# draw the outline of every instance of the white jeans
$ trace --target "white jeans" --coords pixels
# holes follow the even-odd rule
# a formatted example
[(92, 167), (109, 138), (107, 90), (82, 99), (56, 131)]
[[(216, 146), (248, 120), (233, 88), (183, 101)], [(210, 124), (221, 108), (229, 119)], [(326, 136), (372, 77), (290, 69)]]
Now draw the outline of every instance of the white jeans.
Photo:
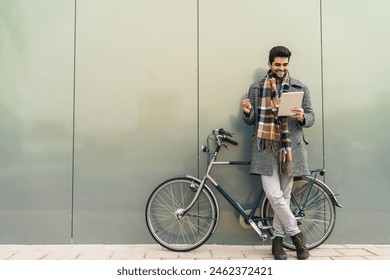
[(290, 209), (291, 192), (293, 184), (293, 177), (286, 175), (279, 175), (277, 166), (274, 167), (273, 175), (269, 176), (261, 175), (261, 179), (263, 188), (270, 203), (273, 209), (274, 213), (273, 224), (274, 232), (274, 236), (284, 237), (286, 234), (290, 236), (295, 235), (301, 231), (298, 229), (296, 220)]

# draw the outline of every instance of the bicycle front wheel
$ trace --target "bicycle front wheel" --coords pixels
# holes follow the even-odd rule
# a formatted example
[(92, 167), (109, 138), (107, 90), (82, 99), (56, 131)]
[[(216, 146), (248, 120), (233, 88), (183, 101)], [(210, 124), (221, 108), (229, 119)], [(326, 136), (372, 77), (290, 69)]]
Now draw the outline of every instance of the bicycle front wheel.
[(174, 251), (189, 251), (197, 248), (207, 241), (212, 234), (217, 223), (218, 213), (217, 204), (213, 195), (208, 188), (203, 188), (195, 204), (184, 217), (178, 217), (177, 213), (186, 208), (192, 201), (199, 187), (199, 182), (190, 178), (183, 177), (170, 179), (159, 185), (153, 192), (148, 200), (145, 213), (147, 226), (152, 236), (159, 244), (168, 249)]
[[(336, 218), (335, 205), (333, 204), (332, 197), (317, 179), (313, 181), (311, 177), (302, 177), (302, 180), (294, 182), (290, 204), (290, 208), (297, 220), (298, 227), (305, 237), (306, 241), (306, 245), (309, 250), (317, 247), (323, 243), (330, 235), (335, 225)], [(264, 217), (273, 217), (273, 211), (268, 199), (265, 199), (262, 206)], [(284, 238), (283, 244), (287, 249), (296, 250), (290, 238)], [(272, 226), (272, 220), (269, 220), (268, 225)]]

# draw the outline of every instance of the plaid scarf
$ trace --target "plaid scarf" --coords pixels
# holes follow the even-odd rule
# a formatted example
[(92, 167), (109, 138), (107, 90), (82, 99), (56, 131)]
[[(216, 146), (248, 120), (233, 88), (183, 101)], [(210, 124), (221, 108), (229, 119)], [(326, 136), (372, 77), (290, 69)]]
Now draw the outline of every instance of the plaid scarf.
[[(258, 139), (258, 149), (266, 149), (278, 152), (277, 156), (280, 174), (291, 174), (292, 168), (292, 164), (291, 143), (289, 134), (287, 117), (279, 117), (277, 116), (279, 104), (279, 96), (277, 89), (275, 78), (271, 76), (271, 71), (268, 71), (267, 75), (260, 83), (260, 93), (258, 94), (257, 107), (257, 113), (258, 129), (257, 133)], [(288, 73), (287, 73), (282, 82), (281, 87), (281, 92), (288, 92), (290, 80)]]

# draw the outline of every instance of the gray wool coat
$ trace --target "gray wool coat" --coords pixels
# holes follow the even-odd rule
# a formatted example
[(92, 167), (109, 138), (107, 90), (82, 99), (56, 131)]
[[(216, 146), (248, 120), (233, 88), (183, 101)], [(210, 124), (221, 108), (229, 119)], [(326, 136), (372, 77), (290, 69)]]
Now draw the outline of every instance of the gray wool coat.
[[(315, 121), (315, 115), (312, 108), (310, 93), (308, 87), (299, 81), (291, 77), (291, 82), (289, 91), (303, 91), (304, 93), (302, 104), (305, 119), (304, 122), (300, 123), (295, 119), (291, 117), (288, 117), (288, 124), (291, 142), (292, 156), (292, 176), (310, 175), (308, 163), (308, 154), (306, 146), (308, 144), (304, 137), (303, 128), (311, 127)], [(258, 150), (257, 128), (258, 126), (257, 121), (256, 110), (252, 109), (249, 115), (243, 114), (243, 119), (246, 124), (253, 126), (251, 160), (250, 173), (258, 175), (272, 175), (273, 169), (277, 162), (276, 154), (277, 152), (266, 150)], [(255, 108), (255, 96), (258, 92), (259, 88), (259, 84), (258, 82), (251, 85), (249, 89), (248, 96), (251, 102), (253, 108)]]

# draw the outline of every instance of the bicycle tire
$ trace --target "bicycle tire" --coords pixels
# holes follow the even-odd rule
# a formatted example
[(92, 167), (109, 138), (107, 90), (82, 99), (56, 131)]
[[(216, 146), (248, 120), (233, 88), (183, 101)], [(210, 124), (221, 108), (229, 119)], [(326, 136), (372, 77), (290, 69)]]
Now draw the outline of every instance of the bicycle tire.
[(194, 198), (196, 191), (199, 187), (199, 182), (191, 178), (183, 177), (169, 179), (162, 183), (153, 191), (148, 200), (145, 213), (146, 222), (148, 229), (154, 240), (162, 246), (170, 250), (183, 252), (192, 250), (197, 248), (206, 242), (212, 234), (217, 223), (218, 217), (218, 207), (213, 194), (206, 186), (203, 188), (196, 203), (183, 218), (179, 219), (176, 215), (176, 210), (186, 208)]
[[(312, 177), (302, 177), (301, 185), (299, 190), (294, 183), (290, 205), (291, 210), (297, 219), (298, 227), (305, 237), (306, 241), (306, 245), (309, 250), (317, 247), (326, 241), (334, 229), (336, 218), (335, 206), (331, 195), (319, 180), (315, 179), (311, 188), (309, 187), (309, 183), (312, 179)], [(273, 217), (273, 211), (268, 199), (264, 198), (261, 209), (264, 217)], [(290, 238), (284, 238), (283, 242), (283, 246), (291, 250), (296, 250)], [(268, 220), (267, 224), (272, 227), (272, 220)], [(269, 230), (272, 235), (272, 228)]]

